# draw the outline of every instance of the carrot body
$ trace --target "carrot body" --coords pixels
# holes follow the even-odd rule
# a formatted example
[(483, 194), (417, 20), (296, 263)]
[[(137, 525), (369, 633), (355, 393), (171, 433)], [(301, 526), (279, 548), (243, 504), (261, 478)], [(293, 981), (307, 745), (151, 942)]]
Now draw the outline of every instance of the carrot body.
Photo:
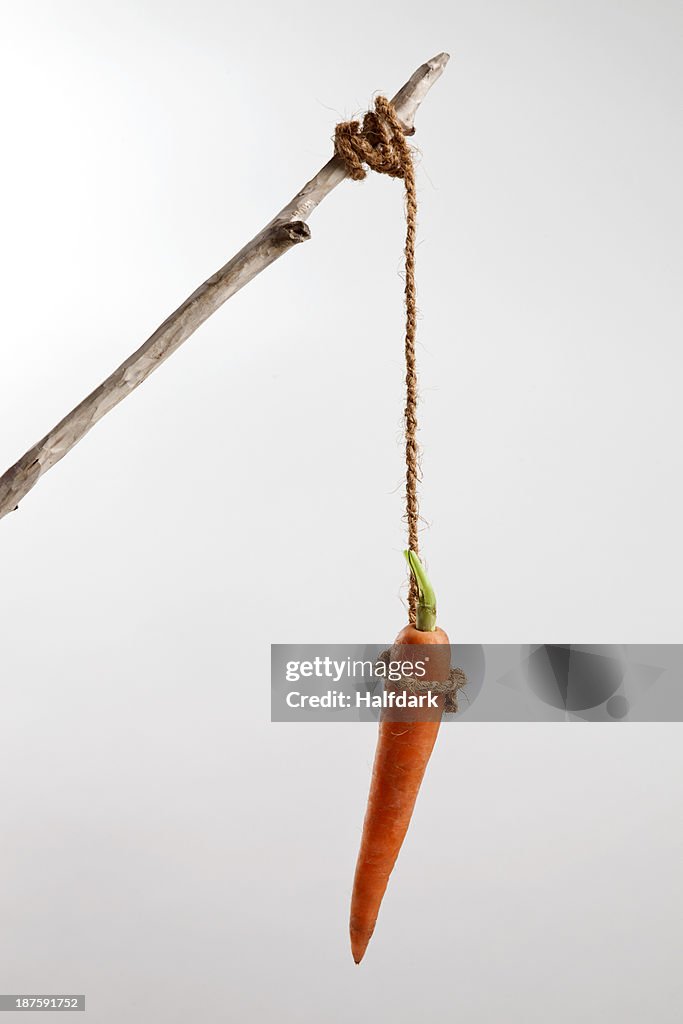
[[(408, 712), (402, 720), (395, 710), (382, 714), (367, 807), (353, 886), (350, 921), (351, 948), (355, 962), (360, 963), (374, 930), (381, 903), (393, 868), (407, 831), (420, 787), (438, 732), (443, 712), (443, 698), (439, 695), (439, 708), (420, 712), (419, 720), (415, 720), (415, 712)], [(391, 653), (392, 660), (414, 662), (429, 655), (425, 680), (438, 681), (447, 679), (450, 668), (450, 649), (447, 634), (439, 628), (427, 632), (408, 625), (398, 634)]]

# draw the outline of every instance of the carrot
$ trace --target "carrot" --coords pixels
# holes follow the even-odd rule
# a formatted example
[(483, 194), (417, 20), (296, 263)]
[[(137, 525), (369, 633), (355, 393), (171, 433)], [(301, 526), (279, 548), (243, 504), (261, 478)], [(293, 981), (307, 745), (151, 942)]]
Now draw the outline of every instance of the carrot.
[[(438, 695), (438, 709), (420, 711), (418, 721), (416, 712), (398, 713), (395, 709), (382, 713), (370, 788), (352, 894), (350, 921), (351, 948), (354, 961), (360, 963), (373, 933), (388, 881), (409, 826), (417, 796), (438, 732), (443, 712), (443, 695)], [(413, 551), (404, 553), (418, 584), (419, 591), (416, 625), (407, 625), (398, 635), (391, 651), (391, 660), (415, 663), (429, 655), (425, 681), (447, 680), (450, 667), (450, 651), (448, 635), (436, 626), (436, 606), (434, 593), (422, 565)], [(436, 643), (439, 647), (429, 654), (429, 648)]]

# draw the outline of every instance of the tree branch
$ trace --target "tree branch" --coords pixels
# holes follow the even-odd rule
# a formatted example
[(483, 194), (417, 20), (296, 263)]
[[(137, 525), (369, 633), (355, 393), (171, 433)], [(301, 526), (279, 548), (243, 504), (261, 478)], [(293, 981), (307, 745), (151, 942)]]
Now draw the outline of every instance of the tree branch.
[[(32, 488), (41, 476), (67, 454), (103, 416), (135, 389), (227, 300), (264, 269), (295, 245), (310, 238), (310, 230), (305, 222), (318, 205), (347, 175), (339, 158), (333, 157), (277, 215), (274, 219), (222, 268), (206, 281), (191, 295), (157, 329), (150, 338), (45, 436), (0, 477), (0, 518), (16, 508), (19, 502)], [(392, 102), (408, 134), (414, 134), (414, 116), (420, 104), (449, 61), (449, 54), (441, 53), (420, 67), (394, 97)]]

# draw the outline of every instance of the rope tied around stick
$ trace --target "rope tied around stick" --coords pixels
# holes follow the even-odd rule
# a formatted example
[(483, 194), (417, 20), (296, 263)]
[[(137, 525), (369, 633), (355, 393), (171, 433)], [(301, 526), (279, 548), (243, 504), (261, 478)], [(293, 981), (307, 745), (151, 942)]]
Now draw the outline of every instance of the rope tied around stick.
[[(419, 555), (418, 542), (419, 508), (418, 499), (419, 465), (419, 450), (417, 442), (417, 400), (418, 392), (415, 349), (417, 317), (415, 274), (415, 255), (417, 208), (417, 195), (412, 150), (405, 138), (406, 131), (393, 106), (384, 96), (378, 96), (375, 101), (375, 110), (366, 112), (362, 124), (355, 120), (339, 123), (335, 130), (335, 154), (343, 163), (349, 176), (356, 181), (366, 178), (366, 166), (379, 173), (404, 179), (406, 206), (405, 273), (405, 300), (406, 314), (405, 337), (405, 457), (406, 465), (405, 514), (408, 530), (408, 548)], [(412, 623), (416, 621), (418, 594), (416, 581), (411, 573), (409, 599), (409, 616)]]

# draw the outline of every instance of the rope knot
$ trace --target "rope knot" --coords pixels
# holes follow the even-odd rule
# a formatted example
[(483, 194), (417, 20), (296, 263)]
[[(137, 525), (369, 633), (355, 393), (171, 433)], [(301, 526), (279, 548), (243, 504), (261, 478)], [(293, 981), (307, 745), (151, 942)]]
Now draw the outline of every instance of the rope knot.
[(339, 123), (335, 130), (335, 154), (341, 159), (350, 177), (355, 180), (363, 180), (367, 173), (364, 165), (377, 172), (398, 178), (406, 178), (408, 165), (412, 171), (411, 150), (405, 138), (405, 130), (393, 106), (385, 97), (379, 96), (375, 102), (375, 110), (366, 112), (362, 124), (355, 120)]
[[(468, 677), (461, 668), (450, 668), (448, 679), (440, 681), (427, 681), (413, 677), (402, 676), (394, 685), (407, 690), (412, 693), (417, 694), (424, 692), (431, 692), (444, 695), (444, 713), (455, 714), (459, 711), (458, 696), (459, 692), (468, 684)], [(383, 662), (387, 671), (391, 661), (391, 648), (380, 652), (376, 662)]]

